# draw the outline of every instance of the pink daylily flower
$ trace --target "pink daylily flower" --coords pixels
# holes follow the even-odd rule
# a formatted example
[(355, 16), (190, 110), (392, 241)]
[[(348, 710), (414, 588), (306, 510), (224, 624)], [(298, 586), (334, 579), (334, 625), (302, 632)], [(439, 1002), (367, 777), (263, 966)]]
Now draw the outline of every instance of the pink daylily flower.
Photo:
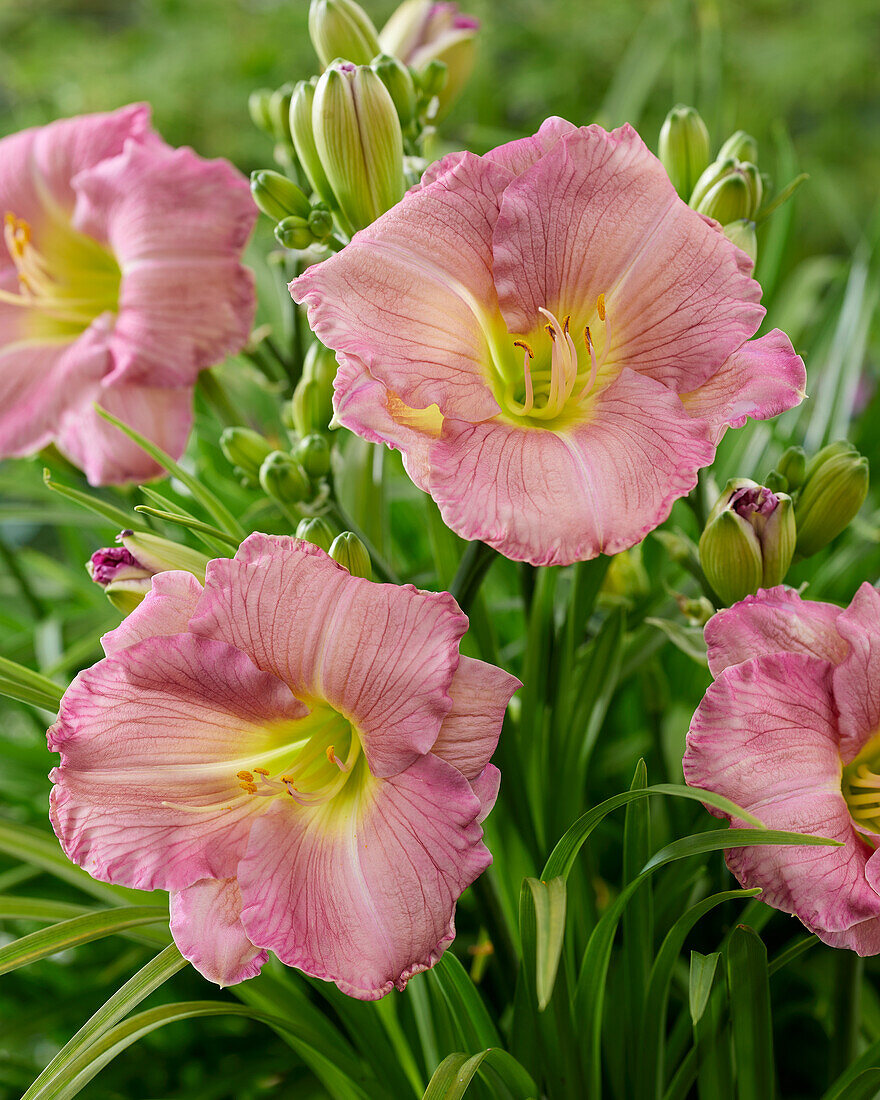
[(144, 602), (102, 641), (107, 657), (78, 676), (66, 693), (48, 743), (63, 755), (52, 775), (51, 819), (66, 854), (96, 878), (148, 890), (171, 891), (171, 930), (181, 951), (204, 976), (223, 986), (257, 974), (270, 949), (284, 961), (363, 999), (376, 999), (434, 964), (454, 937), (454, 910), (459, 896), (491, 863), (480, 824), (495, 802), (500, 775), (491, 762), (507, 704), (519, 682), (499, 668), (458, 655), (467, 620), (451, 596), (354, 578), (319, 548), (290, 538), (254, 534), (229, 558), (208, 563), (205, 587), (185, 571), (158, 573)]
[(692, 721), (683, 762), (686, 782), (723, 795), (757, 815), (768, 827), (829, 837), (841, 841), (841, 847), (749, 847), (726, 853), (728, 866), (743, 886), (762, 888), (762, 901), (797, 917), (825, 943), (869, 956), (880, 952), (880, 767), (880, 592), (865, 582), (847, 608), (802, 599), (795, 591), (782, 587), (763, 590), (711, 618), (705, 629), (710, 668), (715, 678)]
[(204, 161), (188, 148), (172, 149), (149, 126), (149, 107), (136, 104), (108, 114), (85, 115), (14, 134), (0, 141), (0, 215), (4, 215), (4, 245), (0, 245), (0, 457), (29, 455), (53, 441), (96, 485), (155, 477), (162, 471), (144, 452), (94, 412), (96, 402), (178, 458), (182, 454), (192, 423), (192, 392), (198, 373), (240, 349), (248, 338), (255, 311), (253, 276), (239, 261), (256, 216), (246, 180), (225, 160)]
[(336, 420), (369, 440), (401, 449), (410, 478), (437, 501), (446, 524), (465, 538), (482, 540), (509, 557), (541, 565), (564, 564), (630, 548), (667, 517), (674, 501), (691, 490), (727, 427), (775, 415), (801, 402), (805, 384), (804, 365), (780, 330), (751, 341), (764, 315), (750, 259), (727, 239), (717, 225), (681, 202), (659, 162), (629, 125), (608, 133), (596, 125), (581, 129), (552, 117), (533, 135), (480, 156), (457, 152), (429, 168), (419, 186), (334, 256), (290, 283), (293, 298), (306, 304), (317, 338), (337, 352)]

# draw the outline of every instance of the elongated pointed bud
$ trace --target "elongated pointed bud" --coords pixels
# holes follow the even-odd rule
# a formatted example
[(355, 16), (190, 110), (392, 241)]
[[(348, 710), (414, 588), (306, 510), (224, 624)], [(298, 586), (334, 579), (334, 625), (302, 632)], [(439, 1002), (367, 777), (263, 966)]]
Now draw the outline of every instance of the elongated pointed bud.
[(323, 68), (327, 66), (335, 59), (341, 58), (356, 64), (367, 65), (381, 51), (376, 30), (368, 15), (354, 0), (312, 0), (309, 12), (309, 33), (313, 46)]
[(776, 467), (779, 473), (786, 479), (788, 487), (787, 491), (793, 492), (801, 487), (804, 481), (807, 463), (804, 448), (797, 446), (791, 446), (782, 455)]
[(285, 504), (294, 504), (311, 498), (312, 492), (311, 484), (307, 474), (296, 460), (283, 451), (274, 451), (267, 456), (260, 468), (259, 477), (260, 484), (266, 493)]
[(110, 602), (125, 615), (136, 608), (151, 589), (152, 577), (158, 573), (173, 570), (183, 570), (191, 573), (203, 584), (208, 557), (200, 552), (159, 536), (125, 530), (116, 539), (121, 545), (102, 549), (93, 554), (86, 567), (92, 580), (103, 588)]
[(757, 163), (758, 151), (756, 139), (744, 131), (738, 130), (725, 141), (718, 153), (716, 159), (721, 160), (733, 158), (743, 162)]
[(328, 473), (330, 466), (330, 444), (325, 436), (317, 433), (313, 433), (300, 440), (295, 449), (294, 456), (312, 480), (323, 477)]
[(710, 139), (708, 131), (700, 115), (694, 108), (679, 104), (668, 113), (660, 132), (658, 146), (658, 155), (679, 195), (687, 202), (698, 179), (710, 163)]
[(289, 122), (293, 145), (298, 159), (312, 187), (323, 202), (333, 210), (337, 208), (336, 200), (323, 168), (315, 143), (312, 122), (313, 107), (317, 78), (310, 81), (300, 81), (295, 87), (290, 103)]
[(748, 255), (755, 264), (757, 260), (757, 240), (755, 223), (747, 219), (739, 219), (727, 224), (723, 224), (723, 232), (730, 241)]
[(330, 66), (319, 80), (314, 95), (312, 122), (315, 146), (328, 181), (343, 214), (354, 230), (364, 228), (399, 201), (404, 192), (402, 131), (397, 113), (388, 90), (372, 69), (343, 62)]
[(220, 438), (220, 446), (224, 455), (236, 470), (237, 474), (251, 484), (257, 483), (261, 465), (273, 449), (263, 436), (253, 430), (242, 427), (232, 427), (224, 430)]
[(272, 89), (262, 88), (253, 91), (248, 98), (248, 108), (250, 116), (255, 126), (264, 132), (275, 136), (269, 106), (272, 93)]
[(399, 59), (383, 53), (372, 61), (371, 67), (378, 76), (388, 91), (397, 111), (401, 126), (405, 128), (414, 118), (417, 98), (415, 85), (410, 71)]
[(271, 94), (268, 104), (268, 113), (273, 133), (277, 141), (290, 146), (292, 140), (290, 128), (290, 107), (295, 86), (292, 82), (287, 82)]
[(250, 182), (251, 192), (258, 209), (276, 222), (294, 214), (307, 220), (311, 212), (311, 203), (302, 190), (291, 180), (276, 171), (265, 169), (252, 172)]
[(296, 530), (296, 538), (312, 543), (328, 553), (334, 540), (333, 532), (325, 520), (319, 517), (311, 517), (301, 520)]
[(839, 441), (820, 450), (807, 464), (803, 485), (797, 497), (795, 508), (797, 523), (797, 552), (805, 558), (823, 548), (847, 527), (859, 511), (867, 495), (869, 483), (869, 462), (847, 441)]
[(748, 479), (730, 480), (710, 513), (699, 546), (700, 562), (709, 583), (725, 604), (731, 604), (758, 590), (782, 583), (792, 561), (796, 539), (795, 521), (791, 498), (782, 493), (776, 494)]
[(363, 543), (353, 532), (344, 532), (334, 539), (329, 551), (329, 556), (335, 561), (346, 568), (352, 576), (361, 577), (368, 580), (372, 579), (372, 572), (370, 556)]
[(760, 207), (763, 195), (763, 182), (755, 165), (738, 161), (733, 158), (728, 158), (722, 161), (717, 160), (707, 168), (699, 178), (688, 204), (704, 215), (714, 218), (723, 225), (742, 219), (752, 220)]

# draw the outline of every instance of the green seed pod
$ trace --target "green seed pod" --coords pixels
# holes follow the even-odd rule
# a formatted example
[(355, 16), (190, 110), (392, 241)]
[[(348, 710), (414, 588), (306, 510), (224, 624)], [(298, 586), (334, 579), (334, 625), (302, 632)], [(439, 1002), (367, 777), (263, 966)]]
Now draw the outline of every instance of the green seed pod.
[(264, 461), (260, 469), (259, 480), (262, 487), (267, 494), (285, 504), (294, 504), (311, 498), (312, 492), (311, 484), (307, 474), (296, 460), (284, 452), (274, 450)]
[(308, 198), (296, 184), (280, 173), (269, 169), (252, 172), (250, 182), (251, 190), (255, 203), (262, 212), (277, 222), (291, 215), (308, 218), (311, 211), (311, 204)]
[(224, 430), (220, 438), (220, 447), (226, 459), (244, 475), (253, 481), (257, 481), (262, 463), (274, 448), (258, 433), (245, 427), (232, 427)]
[(658, 155), (679, 195), (686, 201), (691, 194), (697, 181), (710, 163), (710, 140), (708, 131), (702, 118), (694, 108), (678, 104), (669, 113), (661, 128), (658, 145)]
[(325, 520), (319, 517), (311, 517), (302, 519), (296, 529), (296, 538), (312, 543), (328, 553), (334, 540), (333, 532)]
[(312, 0), (309, 12), (309, 34), (316, 53), (323, 67), (327, 67), (334, 59), (341, 58), (356, 64), (366, 65), (381, 51), (376, 30), (368, 15), (354, 0)]
[(294, 456), (312, 479), (318, 479), (323, 477), (328, 473), (330, 466), (330, 444), (324, 435), (313, 433), (300, 440), (295, 449)]
[(349, 571), (352, 576), (371, 580), (372, 572), (370, 556), (361, 540), (351, 532), (344, 532), (334, 539), (329, 551), (330, 557)]
[(807, 464), (803, 485), (799, 492), (795, 506), (797, 525), (797, 552), (804, 557), (810, 556), (826, 546), (849, 525), (860, 509), (867, 495), (869, 483), (869, 461), (846, 441), (839, 441), (820, 450)]
[(728, 158), (733, 158), (743, 162), (757, 163), (758, 148), (756, 140), (744, 131), (738, 130), (725, 141), (717, 155), (717, 160), (724, 160)]

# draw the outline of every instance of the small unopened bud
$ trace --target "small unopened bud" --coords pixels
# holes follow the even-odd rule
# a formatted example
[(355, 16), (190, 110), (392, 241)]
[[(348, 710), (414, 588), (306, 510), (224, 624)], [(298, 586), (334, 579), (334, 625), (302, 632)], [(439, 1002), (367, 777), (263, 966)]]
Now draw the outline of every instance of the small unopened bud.
[(275, 226), (274, 233), (276, 240), (285, 248), (292, 250), (302, 251), (311, 247), (316, 241), (311, 229), (307, 218), (292, 215), (283, 219)]
[(794, 514), (790, 497), (775, 493), (747, 479), (730, 480), (710, 514), (699, 544), (700, 563), (709, 583), (725, 604), (731, 604), (758, 590), (780, 584), (788, 571), (794, 552), (796, 537)]
[(304, 438), (313, 434), (326, 432), (333, 416), (333, 384), (338, 368), (334, 352), (316, 340), (310, 347), (305, 357), (302, 376), (295, 389), (290, 405), (290, 420), (297, 435)]
[(332, 215), (323, 202), (311, 210), (308, 216), (308, 225), (311, 232), (317, 241), (322, 241), (331, 235), (333, 228), (333, 220)]
[(272, 89), (262, 88), (252, 92), (248, 99), (248, 108), (250, 116), (255, 126), (259, 129), (274, 136), (274, 131), (269, 108), (269, 104), (272, 94)]
[(206, 567), (209, 560), (206, 555), (176, 542), (146, 533), (136, 533), (126, 529), (117, 537), (121, 545), (102, 549), (94, 553), (86, 567), (92, 580), (103, 588), (110, 602), (125, 615), (135, 609), (151, 589), (152, 577), (158, 573), (173, 570), (183, 570), (191, 573), (204, 585)]
[(376, 30), (368, 15), (354, 0), (312, 0), (309, 12), (309, 34), (316, 53), (323, 67), (328, 66), (334, 59), (342, 58), (356, 64), (368, 64), (381, 51)]
[(769, 472), (764, 479), (764, 487), (774, 493), (787, 493), (789, 489), (789, 485), (787, 480), (778, 470), (774, 469)]
[(354, 230), (364, 228), (399, 201), (404, 192), (402, 132), (397, 112), (388, 90), (372, 69), (343, 62), (330, 66), (319, 80), (314, 95), (312, 123), (315, 146), (328, 181), (343, 214)]
[(300, 440), (295, 449), (294, 455), (311, 479), (323, 478), (328, 472), (330, 467), (330, 444), (324, 435), (313, 433)]
[(679, 195), (687, 202), (698, 179), (710, 163), (710, 140), (708, 131), (699, 113), (692, 107), (678, 105), (669, 112), (661, 128), (658, 145), (658, 155)]
[(297, 157), (313, 189), (324, 203), (334, 210), (337, 208), (335, 197), (328, 181), (315, 145), (312, 123), (313, 104), (317, 79), (310, 81), (300, 81), (295, 87), (290, 105), (289, 122), (292, 140)]
[(295, 85), (289, 82), (283, 85), (271, 94), (268, 105), (268, 112), (273, 133), (277, 141), (289, 146), (291, 142), (290, 117), (290, 107)]
[(699, 212), (718, 221), (723, 225), (742, 219), (752, 220), (760, 207), (763, 194), (762, 178), (754, 164), (742, 163), (730, 157), (722, 161), (717, 160), (707, 168), (699, 178), (689, 201), (690, 205)]
[(757, 260), (757, 246), (756, 227), (754, 222), (747, 219), (739, 219), (723, 225), (724, 235), (737, 247), (747, 254), (755, 264)]
[(717, 155), (717, 160), (724, 160), (728, 158), (733, 158), (743, 162), (757, 163), (758, 150), (756, 139), (744, 131), (738, 130), (725, 141)]
[(860, 509), (867, 495), (869, 483), (869, 461), (846, 441), (839, 441), (820, 450), (807, 464), (804, 481), (796, 500), (795, 511), (797, 522), (797, 552), (804, 557), (814, 554), (829, 543), (848, 526)]
[(387, 89), (396, 109), (402, 126), (406, 127), (414, 118), (416, 107), (416, 88), (410, 71), (399, 59), (383, 53), (374, 59), (371, 66)]
[(798, 446), (791, 446), (782, 455), (776, 467), (779, 473), (787, 480), (788, 490), (792, 492), (800, 488), (803, 483), (806, 473), (806, 457), (804, 449)]
[(334, 540), (333, 532), (326, 521), (319, 517), (312, 517), (301, 520), (296, 530), (296, 538), (313, 544), (328, 553)]
[(223, 430), (220, 439), (220, 447), (225, 457), (241, 475), (253, 484), (258, 480), (260, 467), (273, 448), (259, 433), (245, 427), (233, 427)]
[(288, 454), (281, 451), (274, 451), (268, 455), (262, 464), (259, 473), (259, 482), (266, 493), (285, 504), (294, 504), (310, 498), (313, 492), (308, 476), (299, 463)]
[(444, 90), (448, 79), (448, 71), (445, 62), (438, 59), (432, 59), (419, 74), (419, 81), (423, 96), (427, 99), (434, 97), (439, 97)]
[(279, 173), (268, 169), (252, 172), (250, 182), (252, 195), (257, 206), (263, 213), (277, 222), (291, 215), (296, 215), (303, 218), (309, 218), (311, 211), (311, 203), (302, 190), (291, 180)]
[(329, 550), (329, 554), (332, 559), (347, 569), (352, 576), (371, 580), (372, 572), (370, 556), (363, 543), (353, 532), (344, 532), (335, 538)]

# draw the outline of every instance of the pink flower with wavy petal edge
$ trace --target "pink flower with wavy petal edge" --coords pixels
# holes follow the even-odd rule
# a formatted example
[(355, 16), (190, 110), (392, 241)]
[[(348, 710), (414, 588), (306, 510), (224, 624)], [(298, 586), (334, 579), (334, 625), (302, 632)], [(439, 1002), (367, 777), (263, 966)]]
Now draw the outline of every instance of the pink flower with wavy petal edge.
[(160, 466), (93, 411), (96, 402), (178, 458), (191, 428), (193, 388), (199, 371), (241, 349), (249, 335), (255, 309), (253, 275), (239, 261), (256, 216), (246, 181), (227, 161), (201, 159), (191, 149), (169, 147), (149, 127), (149, 107), (135, 104), (108, 114), (85, 115), (14, 134), (0, 141), (0, 214), (5, 214), (5, 246), (0, 246), (0, 457), (28, 455), (53, 441), (96, 485), (155, 477)]
[(722, 794), (757, 815), (768, 827), (830, 837), (841, 842), (842, 847), (749, 847), (726, 853), (728, 866), (743, 886), (762, 888), (762, 901), (796, 916), (825, 943), (867, 955), (880, 954), (880, 800), (880, 593), (866, 582), (847, 608), (802, 599), (795, 591), (781, 587), (764, 590), (715, 615), (705, 627), (710, 667), (715, 679), (692, 720), (683, 764), (687, 783)]
[(65, 695), (48, 743), (63, 756), (53, 774), (52, 821), (66, 854), (96, 878), (133, 887), (171, 891), (171, 930), (182, 953), (209, 979), (225, 986), (255, 975), (271, 949), (283, 962), (335, 983), (348, 995), (374, 1000), (436, 962), (453, 938), (455, 901), (492, 861), (479, 827), (498, 794), (499, 773), (491, 763), (506, 705), (519, 682), (499, 668), (458, 655), (467, 620), (451, 596), (356, 579), (313, 544), (256, 533), (244, 542), (234, 558), (210, 562), (204, 588), (187, 572), (160, 573), (143, 603), (103, 640), (106, 658), (77, 677)]
[(458, 152), (429, 168), (420, 185), (340, 252), (290, 283), (293, 298), (305, 303), (318, 338), (337, 352), (336, 419), (365, 438), (401, 449), (410, 478), (436, 500), (446, 523), (466, 539), (481, 539), (508, 556), (541, 565), (565, 563), (631, 547), (667, 517), (674, 501), (691, 490), (727, 427), (777, 415), (803, 399), (804, 365), (779, 330), (751, 341), (764, 315), (750, 259), (728, 241), (717, 224), (697, 214), (678, 198), (662, 166), (628, 125), (609, 134), (597, 126), (578, 129), (560, 119), (548, 119), (537, 134), (480, 156)]

